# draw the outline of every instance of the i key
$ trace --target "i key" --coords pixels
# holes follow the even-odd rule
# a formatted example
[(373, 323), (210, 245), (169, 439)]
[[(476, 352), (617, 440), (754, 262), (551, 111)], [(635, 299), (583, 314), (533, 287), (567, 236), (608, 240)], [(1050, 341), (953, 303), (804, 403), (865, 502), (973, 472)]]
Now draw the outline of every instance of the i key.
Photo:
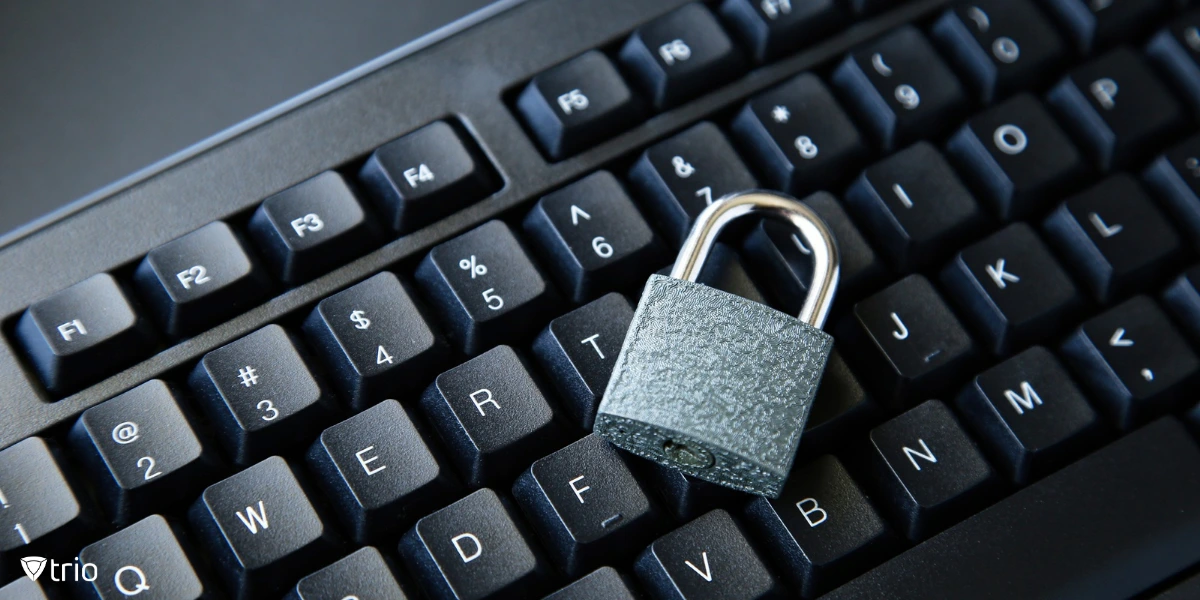
[(301, 579), (285, 600), (408, 600), (380, 551), (373, 547), (364, 547), (324, 568)]
[(596, 570), (544, 598), (543, 600), (637, 600), (634, 589), (629, 581), (617, 571), (611, 567), (606, 566)]
[(199, 600), (210, 598), (213, 590), (207, 588), (182, 545), (174, 527), (160, 515), (151, 515), (79, 551), (79, 561), (96, 565), (99, 576), (82, 587), (87, 598), (98, 600), (125, 600), (130, 597), (167, 598), (182, 600)]
[(44, 440), (38, 437), (31, 437), (0, 451), (0, 557), (7, 565), (16, 562), (18, 556), (38, 555), (53, 556), (68, 556), (77, 541), (91, 528), (90, 516), (80, 501)]
[(1177, 19), (1157, 33), (1146, 47), (1147, 56), (1172, 83), (1175, 90), (1183, 94), (1193, 110), (1200, 108), (1200, 10), (1192, 10)]
[(1168, 211), (1174, 224), (1183, 229), (1193, 246), (1200, 246), (1200, 136), (1194, 136), (1184, 142), (1170, 149), (1154, 161), (1144, 174), (1144, 179)]
[(839, 0), (725, 0), (720, 7), (720, 14), (745, 47), (749, 48), (753, 59), (760, 63), (783, 56), (839, 30), (849, 18)]
[(1169, 0), (1044, 0), (1044, 4), (1051, 10), (1071, 36), (1079, 53), (1086, 55), (1124, 39), (1135, 37), (1154, 23), (1161, 14), (1167, 11)]

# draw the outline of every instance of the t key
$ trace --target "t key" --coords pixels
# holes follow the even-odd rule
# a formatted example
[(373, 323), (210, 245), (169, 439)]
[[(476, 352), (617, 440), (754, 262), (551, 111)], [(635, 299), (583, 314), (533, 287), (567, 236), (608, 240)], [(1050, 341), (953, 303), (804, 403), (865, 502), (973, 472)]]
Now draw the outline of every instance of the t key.
[(83, 586), (87, 597), (99, 600), (125, 600), (130, 597), (167, 598), (182, 600), (200, 600), (211, 597), (212, 589), (207, 589), (170, 523), (160, 515), (152, 515), (84, 548), (79, 554), (79, 561), (96, 565), (99, 576), (93, 581)]

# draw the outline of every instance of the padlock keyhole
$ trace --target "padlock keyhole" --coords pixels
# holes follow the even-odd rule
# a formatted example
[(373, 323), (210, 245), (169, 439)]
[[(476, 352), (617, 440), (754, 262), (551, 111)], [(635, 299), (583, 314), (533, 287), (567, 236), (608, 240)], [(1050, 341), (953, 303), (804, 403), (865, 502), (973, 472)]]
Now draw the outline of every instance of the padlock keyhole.
[(710, 468), (716, 461), (711, 453), (703, 448), (694, 447), (687, 444), (668, 439), (663, 443), (663, 451), (669, 460), (680, 465), (693, 468)]

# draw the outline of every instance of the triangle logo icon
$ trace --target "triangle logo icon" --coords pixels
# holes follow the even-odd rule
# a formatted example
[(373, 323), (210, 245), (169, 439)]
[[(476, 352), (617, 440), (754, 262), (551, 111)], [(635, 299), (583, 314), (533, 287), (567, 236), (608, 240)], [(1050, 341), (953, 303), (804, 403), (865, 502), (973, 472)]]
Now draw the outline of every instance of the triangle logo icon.
[(45, 569), (47, 559), (43, 557), (33, 556), (21, 558), (21, 565), (25, 573), (31, 580), (36, 581)]

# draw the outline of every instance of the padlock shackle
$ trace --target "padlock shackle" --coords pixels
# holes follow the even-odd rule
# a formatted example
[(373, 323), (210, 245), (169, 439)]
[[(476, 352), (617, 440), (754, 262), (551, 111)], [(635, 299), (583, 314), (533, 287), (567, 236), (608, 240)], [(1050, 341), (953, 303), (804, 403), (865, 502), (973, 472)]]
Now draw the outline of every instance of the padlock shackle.
[(695, 224), (683, 244), (669, 276), (691, 282), (696, 282), (717, 238), (727, 225), (740, 218), (752, 215), (775, 218), (789, 222), (797, 231), (801, 239), (811, 252), (813, 263), (813, 280), (798, 319), (818, 328), (823, 327), (834, 298), (839, 278), (839, 253), (833, 236), (824, 221), (808, 206), (792, 198), (775, 192), (756, 190), (727, 195), (709, 206), (698, 216)]

